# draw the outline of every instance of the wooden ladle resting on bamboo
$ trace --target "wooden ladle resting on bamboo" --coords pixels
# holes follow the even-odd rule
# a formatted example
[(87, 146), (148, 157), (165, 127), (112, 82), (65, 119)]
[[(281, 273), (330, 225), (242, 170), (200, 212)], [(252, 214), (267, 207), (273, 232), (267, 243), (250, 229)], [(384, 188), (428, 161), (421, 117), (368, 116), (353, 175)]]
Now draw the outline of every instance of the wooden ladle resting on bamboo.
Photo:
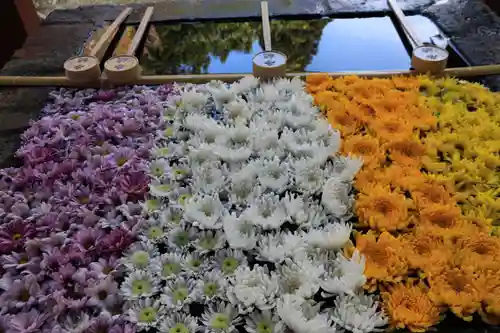
[(79, 82), (91, 82), (99, 80), (100, 76), (101, 76), (100, 63), (104, 54), (104, 48), (108, 46), (108, 42), (116, 35), (120, 26), (132, 11), (132, 8), (126, 7), (115, 20), (107, 29), (87, 56), (76, 56), (69, 59), (64, 63), (65, 75), (70, 81)]
[(272, 51), (271, 42), (270, 23), (269, 18), (268, 5), (267, 1), (261, 1), (261, 11), (264, 45), (264, 51), (256, 54), (253, 59), (253, 75), (257, 77), (269, 78), (276, 77), (282, 77), (286, 75), (286, 66), (287, 58), (285, 54), (276, 51)]
[(404, 29), (411, 40), (413, 49), (411, 64), (415, 72), (437, 74), (442, 73), (446, 67), (449, 55), (448, 51), (438, 46), (421, 42), (411, 25), (408, 22), (403, 12), (395, 0), (387, 0), (390, 7), (394, 13), (402, 28)]
[(141, 75), (141, 68), (139, 64), (139, 60), (135, 57), (135, 54), (146, 30), (154, 11), (154, 7), (148, 7), (146, 10), (132, 41), (125, 55), (120, 55), (113, 57), (106, 61), (104, 67), (107, 78), (111, 83), (118, 84), (127, 84), (138, 80)]

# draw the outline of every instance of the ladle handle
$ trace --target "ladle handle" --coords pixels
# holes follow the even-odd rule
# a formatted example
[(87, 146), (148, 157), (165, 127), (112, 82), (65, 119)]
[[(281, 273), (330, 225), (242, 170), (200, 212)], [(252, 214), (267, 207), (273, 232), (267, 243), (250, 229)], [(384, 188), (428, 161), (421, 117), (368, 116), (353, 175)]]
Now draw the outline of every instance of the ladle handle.
[(396, 0), (387, 0), (390, 8), (391, 8), (395, 15), (401, 26), (407, 33), (409, 37), (415, 45), (417, 47), (422, 45), (423, 43), (419, 40), (418, 36), (413, 29), (411, 25), (407, 21), (407, 19), (403, 12), (397, 3)]
[(119, 27), (125, 20), (132, 11), (132, 8), (126, 7), (115, 20), (107, 29), (98, 41), (94, 48), (90, 52), (90, 56), (97, 56), (105, 45), (111, 39), (112, 39), (117, 32)]
[(142, 39), (154, 11), (154, 7), (148, 7), (145, 12), (139, 26), (129, 47), (127, 51), (127, 55), (133, 56), (135, 53)]
[(269, 19), (268, 2), (266, 1), (262, 1), (261, 4), (261, 9), (262, 25), (263, 29), (264, 47), (265, 51), (271, 51), (272, 49), (271, 42), (270, 23)]

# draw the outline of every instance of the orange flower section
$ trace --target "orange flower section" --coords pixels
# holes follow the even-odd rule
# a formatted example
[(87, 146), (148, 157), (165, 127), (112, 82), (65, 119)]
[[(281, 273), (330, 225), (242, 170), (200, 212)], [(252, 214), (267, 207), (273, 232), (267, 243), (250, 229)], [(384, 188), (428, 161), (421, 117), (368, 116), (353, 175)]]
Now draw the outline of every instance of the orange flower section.
[(356, 77), (330, 78), (326, 76), (310, 76), (306, 87), (333, 127), (340, 131), (343, 141), (342, 153), (361, 157), (365, 163), (355, 178), (357, 226), (355, 246), (366, 258), (367, 291), (382, 291), (384, 306), (391, 319), (391, 326), (418, 332), (425, 331), (439, 322), (443, 311), (449, 310), (459, 317), (469, 321), (477, 313), (485, 322), (500, 324), (500, 238), (493, 235), (500, 233), (495, 227), (500, 221), (500, 139), (500, 95), (488, 91), (479, 85), (461, 83), (454, 79), (433, 80), (427, 77), (396, 77), (389, 79), (364, 79)]

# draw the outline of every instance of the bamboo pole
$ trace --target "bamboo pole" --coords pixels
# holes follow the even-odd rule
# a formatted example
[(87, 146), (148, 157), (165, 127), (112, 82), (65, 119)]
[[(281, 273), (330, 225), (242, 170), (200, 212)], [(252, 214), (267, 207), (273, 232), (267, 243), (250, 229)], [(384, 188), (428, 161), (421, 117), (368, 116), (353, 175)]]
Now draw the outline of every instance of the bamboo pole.
[[(62, 76), (49, 77), (23, 76), (0, 76), (0, 86), (36, 86), (59, 87), (72, 87), (79, 88), (88, 87), (99, 88), (108, 81), (103, 80), (86, 83), (73, 82)], [(167, 75), (143, 76), (130, 84), (141, 85), (158, 85), (176, 82), (181, 83), (204, 83), (214, 80), (218, 80), (226, 82), (234, 82), (246, 76), (251, 76), (250, 72), (240, 74), (209, 74), (187, 75)], [(402, 76), (417, 75), (417, 72), (406, 70), (399, 71), (369, 71), (347, 72), (334, 72), (330, 73), (314, 72), (287, 73), (285, 77), (290, 78), (298, 77), (303, 78), (313, 75), (327, 75), (333, 77), (349, 76), (353, 75), (368, 78), (384, 78), (394, 76)], [(463, 78), (481, 76), (500, 75), (500, 64), (498, 65), (487, 65), (445, 69), (444, 72), (436, 77), (447, 76)]]

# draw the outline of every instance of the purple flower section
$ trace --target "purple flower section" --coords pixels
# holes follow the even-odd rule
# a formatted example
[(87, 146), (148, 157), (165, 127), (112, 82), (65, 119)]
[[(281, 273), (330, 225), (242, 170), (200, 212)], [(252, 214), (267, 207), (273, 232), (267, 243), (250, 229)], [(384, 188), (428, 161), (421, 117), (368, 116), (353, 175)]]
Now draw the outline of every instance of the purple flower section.
[(135, 239), (134, 231), (142, 222), (140, 201), (145, 199), (149, 181), (146, 171), (147, 161), (155, 132), (162, 126), (160, 117), (164, 103), (173, 90), (169, 85), (155, 88), (141, 87), (108, 91), (85, 90), (81, 91), (61, 90), (50, 95), (52, 101), (44, 108), (41, 120), (32, 123), (30, 128), (22, 135), (22, 145), (16, 154), (23, 163), (20, 167), (0, 170), (0, 304), (0, 332), (16, 333), (47, 332), (95, 332), (134, 333), (135, 327), (125, 321), (122, 314), (123, 302), (117, 289), (122, 277), (118, 258)]

